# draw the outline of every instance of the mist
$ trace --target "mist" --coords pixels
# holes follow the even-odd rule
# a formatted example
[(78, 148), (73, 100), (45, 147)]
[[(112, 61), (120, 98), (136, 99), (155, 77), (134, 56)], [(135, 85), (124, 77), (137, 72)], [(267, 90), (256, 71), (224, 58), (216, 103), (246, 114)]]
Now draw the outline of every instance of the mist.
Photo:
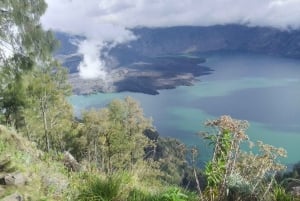
[(103, 51), (113, 47), (118, 44), (125, 43), (137, 38), (128, 30), (139, 26), (148, 27), (166, 27), (190, 25), (195, 26), (203, 26), (231, 24), (241, 24), (249, 26), (264, 26), (273, 27), (281, 29), (298, 29), (300, 26), (300, 0), (253, 0), (249, 1), (243, 0), (184, 0), (180, 1), (172, 0), (92, 0), (85, 1), (79, 0), (46, 0), (48, 7), (46, 14), (42, 18), (42, 23), (44, 28), (84, 36), (86, 39), (78, 43), (78, 53), (83, 55), (83, 59), (78, 68), (80, 72), (80, 76), (85, 79), (90, 79), (99, 78), (105, 80), (109, 79), (109, 75), (107, 74), (106, 55)]

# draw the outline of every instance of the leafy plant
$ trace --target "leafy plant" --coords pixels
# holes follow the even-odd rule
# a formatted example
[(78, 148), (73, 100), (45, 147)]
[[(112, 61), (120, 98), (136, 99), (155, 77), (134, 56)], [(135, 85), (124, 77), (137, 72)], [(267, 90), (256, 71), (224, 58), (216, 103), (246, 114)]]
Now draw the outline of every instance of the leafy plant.
[(188, 196), (180, 191), (181, 190), (177, 188), (173, 188), (171, 189), (165, 193), (163, 195), (164, 200), (167, 201), (186, 201), (188, 200)]
[(3, 151), (4, 152), (6, 149), (6, 143), (4, 143), (1, 139), (0, 142), (0, 153), (1, 155)]
[(257, 144), (258, 150), (257, 154), (249, 153), (240, 150), (240, 147), (243, 142), (249, 141), (249, 139), (245, 132), (248, 127), (248, 122), (233, 119), (228, 116), (221, 116), (219, 119), (207, 122), (206, 125), (215, 128), (218, 132), (215, 134), (204, 134), (204, 139), (208, 140), (209, 144), (214, 146), (212, 159), (206, 165), (204, 173), (205, 173), (207, 181), (207, 189), (205, 190), (205, 194), (211, 201), (216, 200), (249, 200), (257, 199), (260, 200), (268, 200), (272, 195), (271, 189), (274, 184), (274, 177), (277, 172), (283, 170), (284, 166), (278, 161), (278, 157), (286, 157), (286, 151), (281, 148), (277, 148), (259, 141)]
[(279, 201), (292, 201), (294, 200), (293, 196), (289, 193), (286, 192), (284, 188), (280, 185), (276, 184), (274, 188), (273, 189), (273, 194), (274, 200)]
[(92, 177), (88, 178), (85, 184), (81, 190), (80, 188), (80, 192), (78, 196), (75, 200), (78, 201), (111, 201), (118, 200), (120, 193), (121, 179), (117, 177), (110, 177), (106, 179), (101, 179), (97, 177)]
[(139, 190), (135, 189), (131, 191), (130, 191), (129, 195), (127, 199), (129, 201), (161, 201), (162, 199), (157, 195), (152, 195), (148, 193), (145, 193)]

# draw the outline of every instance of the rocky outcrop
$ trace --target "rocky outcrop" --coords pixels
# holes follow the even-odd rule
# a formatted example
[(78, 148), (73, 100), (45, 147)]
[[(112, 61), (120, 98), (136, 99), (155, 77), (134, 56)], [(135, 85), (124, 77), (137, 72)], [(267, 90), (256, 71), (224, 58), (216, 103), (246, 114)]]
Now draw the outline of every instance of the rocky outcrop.
[(10, 173), (5, 175), (1, 177), (0, 178), (0, 184), (2, 185), (13, 186), (11, 185), (17, 186), (21, 186), (26, 184), (27, 180), (27, 178), (21, 173)]
[(2, 199), (2, 201), (24, 201), (23, 197), (21, 197), (23, 196), (17, 193), (14, 193), (14, 194), (7, 196)]
[[(22, 173), (17, 172), (15, 173), (9, 173), (5, 174), (0, 177), (0, 197), (4, 195), (6, 190), (6, 188), (12, 187), (15, 188), (21, 187), (27, 184), (27, 177)], [(14, 193), (14, 194), (9, 195), (1, 199), (3, 201), (22, 201), (24, 200), (22, 195), (18, 193)]]
[(8, 201), (39, 200), (54, 200), (62, 197), (69, 184), (68, 176), (63, 173), (65, 169), (61, 161), (52, 160), (52, 158), (45, 158), (42, 151), (38, 150), (35, 145), (30, 142), (20, 134), (3, 126), (0, 126), (0, 140), (1, 144), (0, 157), (0, 200)]
[(46, 192), (49, 194), (53, 195), (54, 197), (57, 196), (62, 195), (62, 194), (67, 188), (69, 184), (68, 180), (65, 175), (64, 175), (60, 173), (56, 173), (50, 175), (44, 174), (41, 179), (42, 179), (42, 184), (45, 191)]
[(294, 186), (296, 187), (292, 187), (291, 193), (295, 196), (299, 196), (300, 198), (300, 186)]
[(79, 171), (80, 169), (80, 165), (77, 161), (72, 155), (70, 152), (66, 151), (64, 153), (64, 158), (63, 160), (64, 164), (69, 171)]

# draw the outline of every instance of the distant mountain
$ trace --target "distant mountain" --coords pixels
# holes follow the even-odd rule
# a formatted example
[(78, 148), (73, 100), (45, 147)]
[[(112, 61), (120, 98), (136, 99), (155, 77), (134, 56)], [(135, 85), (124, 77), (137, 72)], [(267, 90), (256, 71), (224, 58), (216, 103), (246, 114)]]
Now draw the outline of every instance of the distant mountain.
[(129, 44), (121, 45), (111, 50), (112, 55), (116, 55), (116, 57), (126, 60), (123, 55), (133, 54), (141, 56), (152, 56), (164, 54), (172, 54), (196, 52), (224, 51), (228, 50), (245, 51), (289, 57), (300, 58), (300, 30), (293, 31), (262, 27), (250, 27), (238, 25), (217, 25), (219, 26), (199, 27), (193, 27), (189, 26), (181, 27), (159, 28), (141, 28), (132, 30), (136, 36), (138, 36), (137, 40), (133, 41)]
[[(196, 55), (200, 53), (204, 53), (216, 51), (237, 51), (257, 53), (300, 59), (300, 30), (281, 30), (273, 28), (263, 27), (250, 27), (239, 25), (216, 25), (218, 26), (198, 27), (189, 26), (160, 28), (138, 28), (131, 30), (137, 37), (137, 39), (128, 43), (119, 45), (109, 50), (110, 60), (106, 61), (113, 63), (110, 74), (112, 75), (112, 82), (108, 88), (104, 88), (102, 82), (97, 82), (97, 86), (94, 81), (78, 81), (79, 79), (77, 67), (82, 59), (82, 55), (77, 54), (77, 47), (73, 41), (85, 39), (83, 37), (71, 36), (65, 33), (56, 33), (57, 39), (61, 41), (61, 48), (55, 53), (63, 62), (65, 66), (69, 68), (71, 74), (73, 74), (71, 80), (75, 92), (81, 94), (102, 91), (130, 91), (157, 94), (158, 89), (172, 88), (181, 85), (190, 85), (199, 76), (210, 73), (210, 69), (197, 65), (203, 62), (205, 58), (198, 58), (199, 62), (187, 61), (188, 58), (174, 60), (170, 57), (164, 58), (163, 65), (160, 64), (156, 57), (175, 55)], [(186, 68), (182, 61), (187, 62)]]
[(82, 59), (82, 56), (77, 54), (78, 46), (75, 44), (76, 40), (83, 40), (84, 38), (85, 37), (75, 36), (71, 35), (67, 33), (57, 32), (54, 33), (56, 39), (59, 41), (60, 45), (59, 47), (54, 53), (57, 57), (57, 58), (62, 60), (64, 65), (64, 66), (68, 68), (70, 73), (74, 73), (78, 72), (77, 67)]

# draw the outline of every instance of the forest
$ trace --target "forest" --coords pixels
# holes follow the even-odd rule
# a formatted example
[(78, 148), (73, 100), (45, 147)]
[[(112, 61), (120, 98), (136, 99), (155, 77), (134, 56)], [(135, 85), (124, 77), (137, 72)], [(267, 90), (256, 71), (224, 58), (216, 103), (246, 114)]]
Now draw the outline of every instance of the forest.
[[(290, 171), (279, 160), (287, 155), (286, 150), (260, 142), (252, 142), (247, 135), (248, 122), (231, 118), (230, 116), (222, 116), (217, 119), (204, 122), (207, 127), (211, 128), (211, 132), (199, 133), (199, 140), (206, 140), (211, 149), (211, 159), (205, 163), (205, 167), (200, 168), (198, 158), (205, 147), (189, 147), (175, 139), (162, 137), (157, 132), (150, 118), (145, 117), (143, 110), (137, 101), (130, 97), (113, 100), (105, 108), (83, 111), (80, 119), (74, 116), (74, 112), (68, 98), (73, 92), (68, 80), (68, 71), (54, 58), (53, 53), (59, 45), (51, 31), (44, 30), (40, 22), (40, 18), (48, 8), (44, 0), (5, 0), (0, 2), (0, 120), (0, 198), (5, 201), (24, 200), (32, 200), (119, 201), (186, 201), (201, 200), (205, 201), (272, 200), (283, 201), (300, 200), (300, 165), (296, 164)], [(245, 151), (241, 146), (249, 143), (249, 151)]]

